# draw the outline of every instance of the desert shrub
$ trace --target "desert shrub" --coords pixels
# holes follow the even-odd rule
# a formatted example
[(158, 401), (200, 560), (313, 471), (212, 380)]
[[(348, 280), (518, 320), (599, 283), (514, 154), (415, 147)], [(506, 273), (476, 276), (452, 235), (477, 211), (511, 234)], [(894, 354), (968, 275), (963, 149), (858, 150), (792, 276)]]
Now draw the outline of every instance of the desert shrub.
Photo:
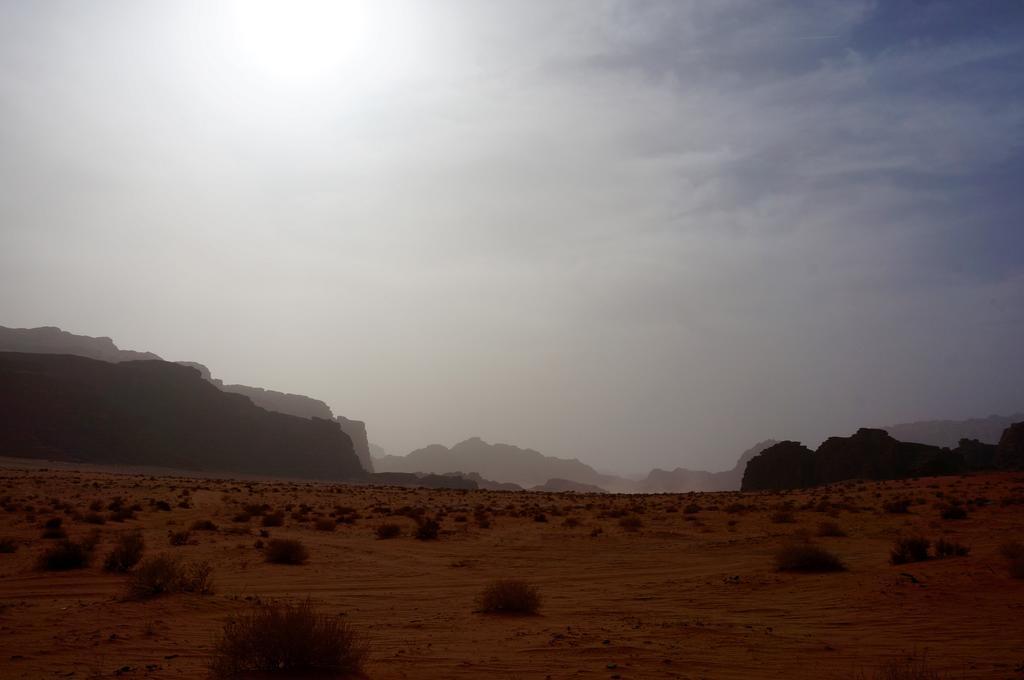
[(158, 500), (153, 504), (154, 510), (165, 512), (170, 512), (171, 508), (170, 504), (164, 500)]
[(939, 539), (935, 545), (935, 553), (936, 557), (941, 558), (959, 556), (966, 556), (970, 553), (970, 548), (954, 541), (948, 541), (944, 539)]
[(261, 522), (262, 527), (281, 527), (284, 522), (284, 515), (281, 511), (269, 514), (263, 515)]
[(898, 499), (896, 500), (887, 502), (883, 504), (883, 508), (887, 513), (894, 514), (907, 514), (909, 511), (909, 507), (912, 502), (908, 499)]
[(186, 545), (189, 543), (191, 536), (190, 531), (169, 531), (168, 535), (169, 539), (169, 544), (172, 546), (181, 546)]
[(40, 557), (37, 563), (39, 569), (45, 571), (59, 571), (84, 568), (88, 566), (91, 559), (92, 550), (85, 543), (78, 543), (65, 539), (46, 550)]
[(399, 525), (392, 523), (385, 523), (376, 527), (375, 532), (378, 539), (389, 539), (398, 537), (401, 533), (401, 528)]
[(239, 523), (246, 523), (250, 521), (251, 517), (248, 513), (239, 513), (232, 517), (232, 522)]
[(537, 589), (523, 581), (512, 579), (506, 579), (493, 582), (486, 587), (477, 598), (478, 611), (486, 613), (511, 614), (536, 614), (541, 604), (541, 599)]
[[(884, 664), (871, 676), (871, 680), (943, 680), (945, 676), (941, 675), (930, 667), (925, 656), (917, 656), (916, 654), (904, 659), (894, 660)], [(866, 677), (862, 672), (860, 678), (862, 680)]]
[(336, 527), (336, 523), (334, 520), (327, 518), (321, 518), (316, 520), (314, 524), (314, 528), (319, 531), (323, 531), (328, 532), (334, 531)]
[(101, 515), (94, 512), (90, 512), (82, 517), (82, 521), (89, 524), (102, 525), (106, 523), (106, 519)]
[(143, 560), (132, 574), (128, 584), (127, 595), (129, 599), (146, 599), (162, 595), (185, 592), (201, 594), (208, 594), (212, 592), (211, 574), (213, 569), (208, 562), (185, 562), (175, 556), (163, 554)]
[(118, 522), (122, 522), (136, 518), (136, 512), (134, 508), (124, 507), (120, 506), (113, 510), (112, 510), (108, 516), (108, 521)]
[(843, 537), (847, 536), (846, 532), (835, 522), (831, 521), (823, 521), (818, 525), (817, 535), (820, 537)]
[(1009, 566), (1009, 572), (1011, 576), (1016, 579), (1024, 579), (1024, 557), (1019, 557), (1010, 561)]
[(697, 514), (702, 510), (701, 506), (695, 503), (690, 503), (684, 507), (683, 512), (685, 514)]
[(42, 537), (44, 539), (62, 539), (67, 538), (67, 534), (62, 525), (62, 518), (56, 517), (44, 521)]
[(1005, 558), (1009, 560), (1024, 558), (1024, 543), (1016, 540), (1008, 540), (1001, 544), (1000, 549), (1000, 554)]
[(309, 556), (308, 550), (300, 541), (292, 539), (270, 539), (266, 545), (264, 555), (267, 562), (276, 564), (297, 565), (303, 564), (308, 560)]
[(140, 561), (144, 550), (144, 540), (141, 532), (134, 531), (120, 535), (114, 548), (106, 557), (104, 563), (104, 570), (114, 572), (127, 572)]
[(579, 519), (575, 517), (567, 517), (563, 522), (563, 526), (569, 528), (573, 528), (578, 527), (582, 524)]
[(967, 511), (962, 506), (956, 505), (950, 505), (943, 508), (941, 512), (941, 518), (945, 520), (959, 520), (966, 519), (968, 515)]
[(545, 523), (548, 521), (547, 517), (545, 513), (538, 513), (534, 515), (534, 521), (540, 523)]
[(890, 552), (890, 560), (891, 564), (896, 565), (927, 560), (929, 556), (928, 552), (930, 545), (930, 541), (923, 537), (906, 537), (897, 539), (893, 547)]
[(842, 571), (847, 568), (838, 557), (821, 547), (809, 542), (799, 542), (782, 547), (776, 554), (776, 566), (779, 571), (808, 572), (829, 572)]
[(217, 531), (218, 527), (213, 521), (207, 519), (205, 520), (197, 520), (191, 525), (190, 530), (195, 531)]
[(770, 516), (770, 520), (774, 523), (794, 523), (796, 520), (794, 516), (791, 512), (783, 510), (773, 512)]
[(227, 678), (246, 676), (254, 673), (292, 677), (316, 673), (316, 677), (345, 677), (360, 674), (367, 652), (367, 647), (362, 638), (337, 617), (332, 617), (315, 612), (310, 601), (294, 605), (276, 604), (262, 606), (250, 612), (231, 617), (225, 624), (222, 634), (216, 645), (210, 669), (214, 677)]
[(440, 530), (440, 526), (438, 522), (432, 519), (422, 519), (419, 523), (413, 537), (419, 540), (437, 540)]
[(643, 522), (639, 517), (633, 516), (628, 516), (619, 520), (619, 526), (625, 530), (632, 532), (639, 531), (643, 526)]
[(14, 538), (4, 537), (0, 539), (0, 554), (10, 554), (16, 552), (18, 545)]

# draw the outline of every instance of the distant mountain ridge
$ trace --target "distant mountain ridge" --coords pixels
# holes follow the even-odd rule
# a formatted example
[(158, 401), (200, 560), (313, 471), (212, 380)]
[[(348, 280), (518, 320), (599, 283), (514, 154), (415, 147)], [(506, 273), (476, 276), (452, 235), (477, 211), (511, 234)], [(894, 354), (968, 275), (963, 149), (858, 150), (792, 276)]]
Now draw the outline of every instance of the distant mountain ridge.
[[(75, 355), (110, 362), (121, 362), (143, 360), (162, 360), (161, 356), (148, 352), (140, 352), (119, 349), (109, 337), (94, 337), (74, 334), (55, 327), (43, 327), (28, 329), (16, 329), (0, 326), (0, 351)], [(341, 428), (353, 441), (358, 458), (367, 472), (373, 472), (373, 465), (369, 450), (365, 423), (335, 415), (325, 402), (307, 396), (282, 392), (244, 385), (228, 384), (213, 377), (209, 368), (200, 362), (180, 361), (175, 363), (197, 369), (203, 378), (224, 391), (243, 395), (249, 398), (255, 405), (268, 410), (304, 418), (318, 418), (337, 421)]]
[(696, 491), (721, 491), (738, 490), (741, 486), (744, 472), (749, 461), (764, 450), (778, 443), (774, 440), (764, 440), (743, 453), (734, 467), (730, 470), (716, 473), (679, 468), (669, 471), (654, 468), (646, 478), (638, 483), (638, 491), (658, 493)]
[(879, 428), (886, 431), (893, 437), (901, 441), (919, 443), (942, 447), (953, 448), (957, 446), (961, 439), (974, 439), (986, 444), (997, 444), (1004, 431), (1013, 424), (1024, 420), (1024, 413), (1016, 413), (1008, 416), (991, 415), (984, 418), (974, 418), (962, 420), (935, 420), (896, 424)]

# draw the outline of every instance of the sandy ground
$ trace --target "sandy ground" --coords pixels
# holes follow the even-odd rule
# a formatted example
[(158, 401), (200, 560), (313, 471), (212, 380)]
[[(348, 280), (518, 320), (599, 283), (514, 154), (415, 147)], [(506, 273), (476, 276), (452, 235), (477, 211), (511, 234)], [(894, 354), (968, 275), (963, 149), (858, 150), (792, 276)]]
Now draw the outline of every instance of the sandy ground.
[[(68, 468), (36, 469), (0, 462), (0, 538), (14, 538), (17, 551), (0, 555), (0, 677), (7, 678), (201, 678), (225, 619), (270, 598), (309, 599), (324, 613), (341, 614), (371, 645), (365, 674), (371, 678), (870, 678), (887, 662), (915, 655), (951, 678), (1024, 678), (1024, 580), (1012, 578), (998, 547), (1009, 539), (1024, 540), (1024, 475), (1012, 473), (877, 483), (856, 482), (795, 494), (726, 493), (634, 496), (447, 491), (145, 476)], [(101, 565), (118, 533), (142, 529), (148, 556), (166, 552), (214, 564), (214, 595), (177, 594), (141, 601), (125, 599), (127, 576), (105, 573)], [(90, 567), (64, 572), (39, 572), (35, 561), (55, 541), (41, 538), (44, 521), (59, 516), (72, 540), (98, 529), (102, 535)], [(512, 617), (475, 613), (475, 596), (494, 578), (521, 578), (537, 586), (544, 600), (538, 616)], [(245, 505), (255, 503), (286, 511), (284, 526), (265, 529), (272, 537), (300, 539), (310, 550), (309, 562), (299, 566), (267, 564), (257, 547), (262, 517), (234, 521)], [(778, 572), (773, 558), (780, 547), (805, 534), (843, 559), (847, 572), (820, 574)], [(954, 540), (970, 547), (969, 556), (892, 566), (888, 559), (893, 540), (904, 534)], [(90, 505), (105, 506), (118, 496), (142, 508), (133, 519), (96, 525), (83, 521)], [(442, 533), (437, 541), (415, 540), (410, 510), (441, 517)], [(215, 522), (216, 531), (191, 531), (191, 544), (171, 547), (168, 532), (186, 530), (199, 519)], [(953, 497), (965, 504), (967, 520), (941, 520), (939, 509)], [(383, 522), (401, 523), (404, 534), (392, 540), (377, 540), (374, 529)], [(913, 500), (909, 514), (888, 513), (882, 504), (901, 497)], [(814, 537), (822, 521), (835, 521), (847, 537)], [(345, 518), (333, 531), (317, 531), (314, 519)], [(620, 526), (622, 516), (638, 518), (642, 526), (632, 531)], [(788, 505), (794, 522), (772, 521)], [(166, 501), (171, 511), (158, 510), (155, 501)]]

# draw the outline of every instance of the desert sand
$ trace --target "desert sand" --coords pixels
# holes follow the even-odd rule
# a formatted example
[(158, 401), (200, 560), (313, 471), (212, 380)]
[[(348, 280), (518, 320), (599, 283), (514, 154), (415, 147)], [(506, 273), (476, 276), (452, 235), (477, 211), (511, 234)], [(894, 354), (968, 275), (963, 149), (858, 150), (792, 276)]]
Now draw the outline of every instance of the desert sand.
[[(914, 656), (951, 678), (1024, 678), (1024, 580), (1012, 578), (999, 546), (1010, 539), (1024, 540), (1024, 474), (1008, 473), (884, 482), (855, 482), (794, 493), (621, 495), (423, 490), (292, 482), (216, 480), (0, 464), (0, 538), (12, 538), (18, 549), (0, 556), (0, 675), (4, 678), (202, 678), (225, 618), (272, 599), (311, 600), (320, 612), (341, 615), (371, 646), (365, 674), (371, 678), (872, 678), (886, 662)], [(174, 594), (141, 601), (125, 598), (128, 576), (104, 572), (101, 561), (118, 534), (138, 529), (144, 533), (147, 557), (166, 552), (213, 564), (213, 594)], [(72, 540), (98, 529), (101, 538), (89, 567), (61, 572), (39, 571), (35, 562), (53, 540), (41, 538), (45, 520), (58, 516)], [(475, 597), (491, 580), (513, 577), (536, 585), (543, 599), (538, 616), (505, 616), (476, 613)], [(808, 537), (841, 558), (849, 569), (834, 573), (793, 573), (777, 571), (774, 556), (781, 546)], [(971, 548), (969, 555), (893, 566), (888, 551), (901, 534), (955, 541)], [(310, 550), (304, 565), (268, 564), (255, 544), (270, 537), (299, 539)], [(140, 508), (132, 519), (91, 524), (85, 520), (91, 504), (103, 518), (115, 497)], [(442, 528), (438, 540), (415, 540), (416, 513), (438, 518)], [(284, 526), (263, 528), (260, 514), (245, 518), (246, 504), (284, 511)], [(170, 546), (169, 532), (184, 531), (206, 519), (217, 529), (190, 531), (187, 545)], [(941, 519), (940, 511), (953, 498), (967, 510), (967, 519)], [(374, 529), (386, 521), (402, 525), (400, 537), (378, 540)], [(816, 537), (822, 521), (836, 522), (847, 537)], [(886, 512), (884, 502), (911, 499), (908, 514)], [(339, 521), (333, 530), (316, 529), (316, 519)]]

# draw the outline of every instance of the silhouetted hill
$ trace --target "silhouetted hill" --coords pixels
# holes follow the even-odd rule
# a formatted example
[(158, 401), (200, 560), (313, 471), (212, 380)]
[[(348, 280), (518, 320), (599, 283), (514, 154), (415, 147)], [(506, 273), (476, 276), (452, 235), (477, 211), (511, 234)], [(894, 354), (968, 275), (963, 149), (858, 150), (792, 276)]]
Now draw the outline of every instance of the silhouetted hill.
[(1016, 422), (1006, 429), (1000, 438), (995, 459), (996, 466), (1005, 469), (1024, 469), (1024, 422)]
[(924, 421), (892, 425), (881, 428), (897, 440), (950, 448), (956, 447), (961, 439), (973, 439), (985, 444), (996, 444), (1007, 427), (1015, 422), (1024, 421), (1024, 414), (1019, 413), (1009, 416), (991, 415), (985, 418), (977, 418), (962, 420), (942, 420)]
[(785, 441), (770, 447), (755, 457), (747, 464), (742, 483), (743, 491), (801, 488), (853, 479), (881, 480), (960, 473), (973, 469), (984, 469), (989, 461), (997, 458), (990, 446), (971, 440), (962, 440), (956, 449), (943, 448), (914, 442), (901, 442), (880, 429), (861, 428), (851, 437), (830, 437), (813, 453), (798, 442)]
[(0, 352), (0, 455), (102, 463), (168, 467), (207, 471), (340, 480), (364, 476), (350, 438), (332, 420), (300, 418), (259, 408), (244, 396), (223, 392), (202, 378), (197, 370), (172, 363), (152, 360), (116, 363), (70, 355)]
[(375, 469), (379, 471), (410, 472), (430, 472), (438, 474), (459, 470), (477, 473), (488, 479), (514, 483), (525, 488), (544, 485), (551, 479), (563, 479), (613, 490), (626, 489), (631, 490), (635, 485), (628, 480), (610, 475), (602, 475), (589, 466), (575, 459), (563, 459), (546, 456), (532, 449), (523, 449), (509, 444), (490, 444), (475, 436), (450, 448), (436, 444), (412, 452), (406, 456), (386, 456), (375, 459)]
[[(46, 327), (30, 329), (13, 329), (0, 326), (0, 351), (70, 354), (111, 362), (119, 362), (139, 360), (162, 360), (158, 355), (147, 352), (137, 352), (119, 349), (110, 338), (78, 335), (67, 332), (55, 327)], [(237, 384), (227, 384), (213, 377), (209, 368), (201, 363), (181, 360), (178, 364), (196, 369), (205, 379), (224, 391), (246, 396), (256, 405), (271, 411), (306, 418), (336, 419), (333, 412), (325, 402), (307, 396)], [(367, 437), (365, 423), (338, 416), (337, 421), (343, 430), (353, 441), (357, 455), (365, 470), (373, 472)]]
[(638, 491), (661, 493), (669, 492), (712, 491), (740, 490), (746, 465), (750, 460), (767, 448), (778, 443), (773, 440), (764, 440), (743, 453), (734, 467), (730, 470), (716, 473), (679, 468), (669, 471), (653, 469), (646, 478), (638, 483)]

